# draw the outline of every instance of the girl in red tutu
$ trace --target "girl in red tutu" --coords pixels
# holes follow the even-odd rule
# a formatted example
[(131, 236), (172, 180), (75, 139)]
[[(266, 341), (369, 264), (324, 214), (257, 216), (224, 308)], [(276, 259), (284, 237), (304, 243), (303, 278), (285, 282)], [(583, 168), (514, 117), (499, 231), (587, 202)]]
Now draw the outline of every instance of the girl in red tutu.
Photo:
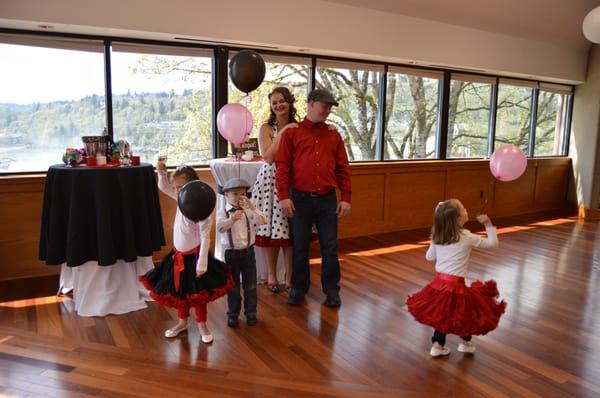
[[(158, 266), (141, 276), (140, 280), (150, 292), (150, 296), (161, 305), (176, 309), (179, 320), (177, 324), (164, 332), (165, 337), (172, 338), (187, 330), (190, 309), (194, 308), (202, 343), (207, 344), (214, 340), (206, 324), (207, 316), (207, 303), (227, 294), (234, 284), (230, 272), (223, 263), (215, 259), (209, 252), (212, 216), (195, 223), (182, 214), (177, 207), (173, 229), (173, 248)], [(158, 175), (158, 187), (165, 194), (176, 200), (180, 189), (187, 183), (198, 179), (195, 170), (188, 166), (181, 166), (176, 169), (169, 184), (165, 163), (159, 162), (157, 167)]]
[(450, 348), (446, 347), (446, 333), (461, 336), (462, 340), (458, 347), (458, 352), (475, 353), (475, 346), (471, 339), (471, 335), (484, 335), (495, 329), (506, 307), (506, 303), (497, 301), (498, 292), (495, 281), (491, 280), (485, 282), (475, 281), (468, 287), (464, 281), (471, 248), (492, 248), (498, 245), (496, 229), (487, 215), (477, 215), (477, 220), (485, 226), (487, 237), (482, 237), (462, 228), (468, 219), (468, 214), (461, 202), (456, 199), (449, 199), (438, 204), (434, 213), (434, 224), (432, 228), (431, 243), (426, 255), (427, 260), (436, 262), (436, 277), (423, 289), (409, 296), (406, 303), (409, 311), (417, 321), (434, 328), (430, 353), (432, 357), (444, 356), (450, 354)]

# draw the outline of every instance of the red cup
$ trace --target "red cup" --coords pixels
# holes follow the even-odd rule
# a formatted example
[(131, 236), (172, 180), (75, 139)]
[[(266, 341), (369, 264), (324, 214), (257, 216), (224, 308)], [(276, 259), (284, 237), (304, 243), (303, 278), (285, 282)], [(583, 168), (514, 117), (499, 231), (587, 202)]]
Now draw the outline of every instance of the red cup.
[(140, 163), (140, 156), (132, 155), (134, 156), (131, 156), (132, 165), (139, 165)]
[(87, 166), (97, 166), (96, 156), (87, 156), (86, 158), (86, 162)]

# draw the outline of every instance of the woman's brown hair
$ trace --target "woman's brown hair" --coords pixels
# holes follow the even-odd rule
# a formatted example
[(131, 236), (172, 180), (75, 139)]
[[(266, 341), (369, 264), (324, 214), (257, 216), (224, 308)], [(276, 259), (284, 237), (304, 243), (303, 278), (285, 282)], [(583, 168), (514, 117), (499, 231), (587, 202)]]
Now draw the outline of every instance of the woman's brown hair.
[[(282, 95), (285, 101), (290, 105), (289, 109), (288, 118), (288, 123), (293, 123), (297, 122), (296, 117), (297, 111), (294, 105), (295, 98), (288, 88), (281, 86), (275, 88), (268, 94), (269, 104), (269, 118), (267, 122), (271, 127), (275, 126), (276, 122), (276, 115), (273, 111), (271, 104), (271, 98), (274, 94), (278, 93)], [(282, 125), (278, 127), (283, 127)]]
[(459, 208), (455, 199), (449, 199), (442, 202), (439, 202), (434, 211), (434, 218), (431, 233), (431, 239), (434, 244), (446, 245), (460, 241), (460, 235), (462, 228), (459, 224)]
[(200, 180), (196, 172), (192, 167), (185, 165), (180, 165), (182, 166), (178, 166), (172, 175), (172, 178), (183, 176), (188, 182), (196, 180)]

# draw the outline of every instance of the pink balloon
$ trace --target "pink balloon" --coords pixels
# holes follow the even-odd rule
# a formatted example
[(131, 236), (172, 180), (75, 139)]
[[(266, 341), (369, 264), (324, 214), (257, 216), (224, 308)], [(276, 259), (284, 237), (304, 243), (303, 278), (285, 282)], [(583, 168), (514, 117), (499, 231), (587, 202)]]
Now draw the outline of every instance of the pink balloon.
[(525, 171), (527, 164), (527, 157), (520, 148), (512, 144), (506, 144), (495, 150), (490, 159), (490, 169), (493, 176), (501, 181), (513, 181), (520, 177)]
[(227, 104), (220, 109), (217, 116), (217, 126), (219, 131), (223, 137), (234, 144), (238, 145), (244, 143), (251, 132), (253, 127), (253, 119), (249, 110), (241, 104), (235, 103)]

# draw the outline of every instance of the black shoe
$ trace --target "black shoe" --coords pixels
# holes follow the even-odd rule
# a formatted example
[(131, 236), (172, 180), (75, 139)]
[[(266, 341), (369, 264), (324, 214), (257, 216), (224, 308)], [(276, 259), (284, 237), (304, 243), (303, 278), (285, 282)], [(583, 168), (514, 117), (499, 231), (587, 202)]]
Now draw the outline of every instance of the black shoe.
[(288, 305), (296, 306), (300, 305), (301, 302), (304, 296), (304, 292), (303, 294), (300, 290), (293, 288), (289, 291), (288, 298), (288, 302), (287, 300)]
[(327, 291), (327, 296), (325, 301), (324, 304), (328, 307), (337, 308), (341, 306), (341, 301), (338, 290)]
[(238, 326), (238, 316), (236, 315), (228, 315), (227, 324), (228, 326), (233, 328)]
[(246, 315), (246, 324), (249, 326), (255, 326), (257, 323), (257, 318), (256, 314), (250, 314)]

